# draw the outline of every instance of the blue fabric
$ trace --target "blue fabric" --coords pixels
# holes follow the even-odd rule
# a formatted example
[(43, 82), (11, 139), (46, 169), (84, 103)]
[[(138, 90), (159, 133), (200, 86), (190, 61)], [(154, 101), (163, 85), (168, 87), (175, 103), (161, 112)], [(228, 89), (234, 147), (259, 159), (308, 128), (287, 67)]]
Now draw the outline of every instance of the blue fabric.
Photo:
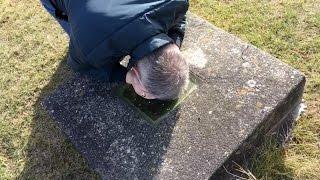
[[(129, 63), (133, 64), (156, 49), (166, 44), (175, 42), (179, 47), (183, 39), (185, 28), (185, 15), (189, 6), (188, 0), (55, 0), (57, 7), (68, 16), (68, 22), (57, 19), (57, 20), (70, 37), (68, 63), (74, 70), (84, 73), (87, 72), (95, 76), (105, 78), (111, 81), (116, 79), (120, 76), (119, 72), (125, 72), (122, 66), (119, 66), (119, 62), (124, 56), (129, 55), (131, 56)], [(44, 5), (51, 15), (54, 15), (54, 10), (49, 5), (49, 0), (41, 0)], [(123, 74), (119, 79), (124, 80)]]
[(67, 21), (61, 20), (55, 17), (55, 9), (51, 3), (50, 0), (41, 0), (42, 4), (47, 11), (48, 12), (55, 18), (63, 29), (68, 35), (70, 38), (70, 26), (68, 22)]

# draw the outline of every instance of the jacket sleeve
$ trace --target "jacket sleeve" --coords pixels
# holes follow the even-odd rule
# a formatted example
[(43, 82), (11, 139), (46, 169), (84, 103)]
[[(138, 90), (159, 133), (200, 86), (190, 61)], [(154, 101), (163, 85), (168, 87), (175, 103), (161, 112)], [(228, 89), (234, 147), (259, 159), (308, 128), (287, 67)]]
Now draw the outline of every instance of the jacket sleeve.
[(185, 14), (179, 18), (178, 19), (174, 25), (169, 29), (168, 34), (169, 37), (172, 38), (176, 45), (180, 48), (182, 44), (184, 38), (185, 32), (186, 20), (186, 16)]

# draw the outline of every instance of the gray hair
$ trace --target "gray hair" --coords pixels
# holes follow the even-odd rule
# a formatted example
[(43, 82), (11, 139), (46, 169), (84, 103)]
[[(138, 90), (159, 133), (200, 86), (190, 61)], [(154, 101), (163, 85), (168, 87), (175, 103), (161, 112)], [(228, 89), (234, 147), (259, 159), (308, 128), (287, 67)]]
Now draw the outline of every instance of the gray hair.
[(150, 54), (146, 56), (139, 61), (137, 65), (141, 75), (141, 79), (142, 83), (148, 91), (158, 99), (163, 100), (168, 100), (177, 99), (184, 91), (188, 85), (189, 79), (189, 67), (187, 62), (182, 55), (179, 49), (176, 45), (170, 43), (164, 46), (159, 48)]

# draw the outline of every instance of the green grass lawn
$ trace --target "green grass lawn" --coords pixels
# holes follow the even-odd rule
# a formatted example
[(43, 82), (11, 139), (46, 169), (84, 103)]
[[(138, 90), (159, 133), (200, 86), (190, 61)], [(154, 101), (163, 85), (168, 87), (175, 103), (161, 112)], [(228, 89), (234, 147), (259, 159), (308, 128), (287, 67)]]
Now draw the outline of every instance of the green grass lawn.
[[(72, 73), (65, 65), (65, 56), (67, 52), (67, 39), (63, 32), (48, 14), (43, 10), (38, 1), (26, 0), (0, 0), (0, 158), (0, 179), (50, 179), (55, 178), (96, 179), (97, 175), (88, 168), (84, 160), (40, 107), (40, 100), (44, 97)], [(307, 76), (307, 83), (304, 97), (308, 106), (308, 111), (298, 122), (294, 130), (294, 139), (284, 148), (277, 148), (273, 142), (267, 143), (255, 160), (253, 166), (250, 170), (258, 179), (316, 179), (320, 177), (320, 58), (320, 1), (314, 0), (220, 0), (192, 0), (190, 10), (223, 29), (234, 34), (268, 52), (301, 71)]]

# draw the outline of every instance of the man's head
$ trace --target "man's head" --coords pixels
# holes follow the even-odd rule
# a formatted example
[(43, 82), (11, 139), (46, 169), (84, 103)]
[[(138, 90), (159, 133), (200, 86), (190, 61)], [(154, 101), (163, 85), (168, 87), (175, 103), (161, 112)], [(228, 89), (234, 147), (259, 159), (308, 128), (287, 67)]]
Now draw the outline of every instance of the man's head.
[(178, 47), (174, 44), (168, 44), (156, 50), (149, 55), (139, 60), (137, 64), (128, 72), (126, 78), (126, 82), (132, 85), (136, 93), (141, 96), (147, 99), (159, 99), (164, 100), (177, 99), (185, 89), (188, 84), (189, 74), (189, 69), (188, 64), (182, 55)]

